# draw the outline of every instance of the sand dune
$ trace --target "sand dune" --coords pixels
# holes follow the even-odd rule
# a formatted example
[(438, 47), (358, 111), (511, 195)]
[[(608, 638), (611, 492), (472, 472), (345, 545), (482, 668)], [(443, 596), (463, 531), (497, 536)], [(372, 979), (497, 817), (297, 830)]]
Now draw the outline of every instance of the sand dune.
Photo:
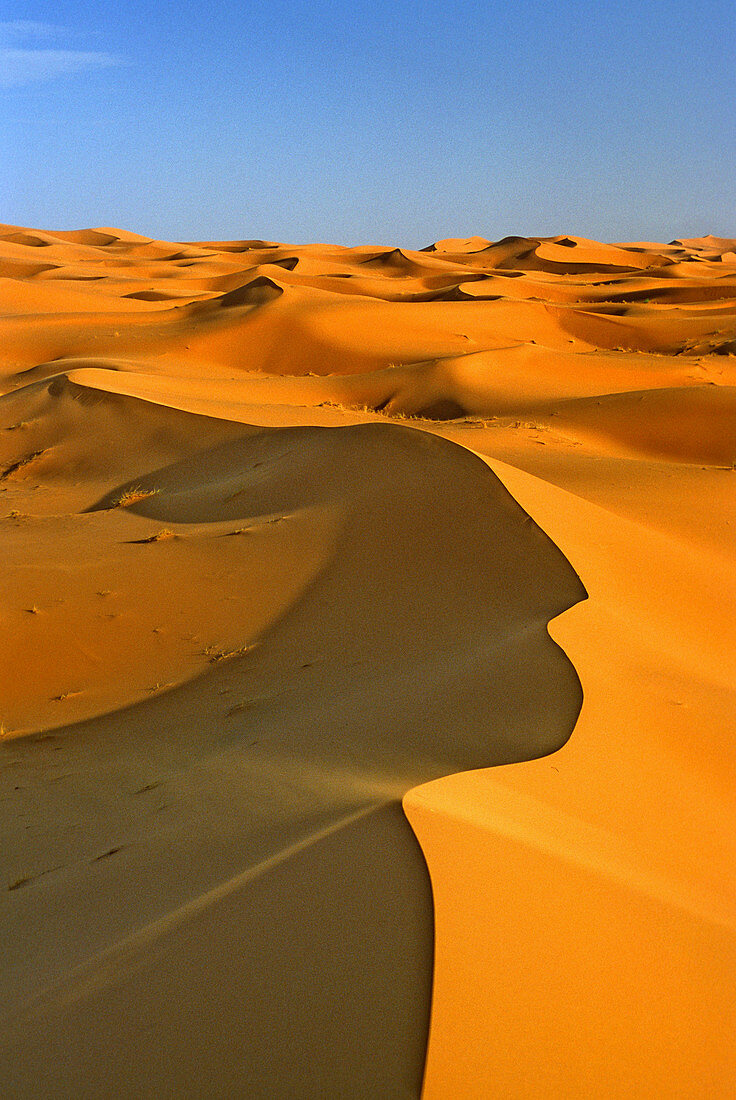
[(291, 246), (260, 240), (169, 243), (110, 228), (62, 232), (0, 226), (0, 517), (4, 551), (0, 606), (6, 639), (0, 664), (3, 957), (2, 1081), (13, 1097), (125, 1096), (230, 1097), (725, 1097), (734, 1089), (731, 1001), (734, 972), (733, 797), (736, 593), (732, 518), (736, 495), (736, 244), (717, 238), (607, 245), (573, 236), (446, 239), (419, 251), (390, 247)]

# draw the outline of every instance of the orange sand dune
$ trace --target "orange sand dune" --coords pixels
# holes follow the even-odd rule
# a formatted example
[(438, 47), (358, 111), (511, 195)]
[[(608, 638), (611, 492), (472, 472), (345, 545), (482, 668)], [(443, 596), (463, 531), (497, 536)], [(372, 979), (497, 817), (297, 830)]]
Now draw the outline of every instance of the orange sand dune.
[(0, 666), (0, 802), (3, 826), (0, 1072), (8, 1097), (470, 1098), (729, 1098), (734, 1090), (734, 814), (736, 401), (736, 243), (725, 238), (605, 244), (573, 236), (448, 239), (418, 251), (388, 246), (293, 246), (258, 240), (169, 243), (114, 229), (51, 231), (0, 225), (0, 610), (6, 635)]

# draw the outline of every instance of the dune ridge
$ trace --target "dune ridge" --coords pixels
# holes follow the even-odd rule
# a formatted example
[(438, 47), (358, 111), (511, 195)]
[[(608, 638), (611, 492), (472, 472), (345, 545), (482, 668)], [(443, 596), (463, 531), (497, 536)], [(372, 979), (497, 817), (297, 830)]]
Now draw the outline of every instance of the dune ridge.
[(15, 1096), (101, 1097), (113, 1079), (120, 1095), (361, 1097), (728, 1096), (734, 1077), (728, 1018), (734, 962), (733, 833), (734, 588), (736, 247), (726, 238), (604, 244), (573, 236), (445, 239), (418, 251), (392, 247), (160, 241), (112, 228), (60, 232), (0, 226), (0, 520), (5, 554), (0, 606), (8, 640), (0, 665), (4, 932), (2, 1074)]

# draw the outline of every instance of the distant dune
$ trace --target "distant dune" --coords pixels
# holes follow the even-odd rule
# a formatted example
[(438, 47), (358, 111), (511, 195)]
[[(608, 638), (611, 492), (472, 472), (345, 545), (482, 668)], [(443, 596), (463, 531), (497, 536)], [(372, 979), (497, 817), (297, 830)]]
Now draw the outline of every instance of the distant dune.
[(421, 249), (241, 242), (165, 242), (110, 228), (56, 232), (0, 225), (0, 526), (2, 530), (0, 702), (1, 1090), (6, 1097), (60, 1100), (112, 1097), (488, 1100), (726, 1099), (734, 1094), (736, 585), (736, 239), (604, 244), (572, 236), (448, 239)]

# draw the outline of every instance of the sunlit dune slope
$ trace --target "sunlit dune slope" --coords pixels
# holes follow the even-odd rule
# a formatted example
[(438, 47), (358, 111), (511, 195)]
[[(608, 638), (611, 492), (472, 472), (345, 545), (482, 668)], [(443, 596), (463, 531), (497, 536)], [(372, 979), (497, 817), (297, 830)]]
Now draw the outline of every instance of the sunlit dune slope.
[(726, 1097), (733, 1093), (734, 851), (736, 388), (736, 242), (714, 238), (608, 245), (572, 236), (446, 239), (419, 251), (387, 246), (288, 245), (259, 240), (169, 243), (110, 228), (59, 232), (0, 225), (0, 612), (6, 636), (0, 661), (3, 988), (2, 1077), (13, 1097), (138, 1095), (463, 1098)]

